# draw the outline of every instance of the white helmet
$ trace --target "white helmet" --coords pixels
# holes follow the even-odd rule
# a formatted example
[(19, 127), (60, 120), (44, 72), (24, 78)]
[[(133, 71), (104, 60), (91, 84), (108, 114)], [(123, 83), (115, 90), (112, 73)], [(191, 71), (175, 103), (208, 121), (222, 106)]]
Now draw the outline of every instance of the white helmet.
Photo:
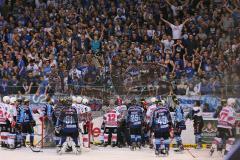
[(236, 102), (237, 101), (233, 98), (228, 98), (227, 101), (227, 105), (232, 106), (234, 106)]
[(161, 100), (162, 105), (165, 105), (165, 101), (163, 100)]
[(84, 104), (88, 104), (89, 100), (87, 98), (83, 98), (82, 103)]
[(72, 98), (72, 102), (74, 103), (77, 102), (77, 97), (75, 96), (70, 97)]
[(77, 96), (76, 101), (79, 105), (82, 101), (83, 99), (81, 96)]
[(91, 108), (90, 107), (86, 107), (85, 110), (87, 112), (91, 112)]
[(16, 97), (11, 97), (10, 100), (10, 104), (15, 104), (16, 100), (17, 100)]
[(150, 101), (153, 103), (155, 103), (157, 101), (156, 97), (152, 97)]
[(4, 96), (3, 98), (3, 102), (6, 103), (10, 103), (10, 97), (8, 96)]

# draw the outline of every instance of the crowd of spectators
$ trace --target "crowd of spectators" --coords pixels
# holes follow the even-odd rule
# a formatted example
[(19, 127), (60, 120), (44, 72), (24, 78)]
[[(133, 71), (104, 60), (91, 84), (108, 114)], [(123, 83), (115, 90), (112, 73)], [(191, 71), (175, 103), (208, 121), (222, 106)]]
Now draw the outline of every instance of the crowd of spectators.
[(240, 44), (240, 0), (125, 0), (1, 0), (0, 33), (0, 95), (24, 93), (38, 94), (51, 93), (71, 93), (78, 94), (87, 86), (96, 87), (103, 86), (112, 88), (131, 84), (140, 85), (139, 80), (144, 81), (142, 77), (146, 77), (146, 85), (158, 86), (161, 81), (168, 81), (171, 85), (171, 92), (178, 94), (194, 95), (220, 93), (227, 85), (233, 94), (239, 92), (239, 75), (240, 58), (239, 54)]

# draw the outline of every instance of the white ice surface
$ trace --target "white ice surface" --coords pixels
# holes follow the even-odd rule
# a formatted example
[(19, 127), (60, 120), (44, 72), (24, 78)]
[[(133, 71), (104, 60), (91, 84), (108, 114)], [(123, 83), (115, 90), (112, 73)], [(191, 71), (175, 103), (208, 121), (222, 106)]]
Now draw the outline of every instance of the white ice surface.
[(36, 153), (31, 151), (29, 148), (23, 148), (14, 150), (10, 150), (0, 149), (0, 160), (223, 160), (223, 156), (220, 155), (220, 153), (215, 153), (211, 158), (209, 155), (209, 150), (207, 149), (200, 150), (190, 149), (190, 152), (197, 158), (193, 158), (186, 150), (182, 153), (177, 153), (170, 149), (170, 153), (168, 157), (157, 157), (154, 155), (154, 151), (147, 148), (143, 148), (140, 150), (132, 151), (131, 152), (129, 148), (114, 148), (106, 147), (108, 148), (99, 147), (95, 147), (95, 146), (90, 149), (84, 148), (83, 147), (82, 152), (80, 155), (76, 155), (72, 153), (70, 153), (59, 155), (56, 153), (56, 149), (52, 148), (53, 149), (43, 149), (43, 152)]

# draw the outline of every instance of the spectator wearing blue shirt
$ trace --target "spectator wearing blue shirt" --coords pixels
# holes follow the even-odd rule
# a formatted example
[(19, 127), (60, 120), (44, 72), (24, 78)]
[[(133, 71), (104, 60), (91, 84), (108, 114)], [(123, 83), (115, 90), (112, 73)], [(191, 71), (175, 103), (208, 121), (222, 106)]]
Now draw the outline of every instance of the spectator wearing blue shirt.
[(90, 41), (91, 47), (91, 49), (93, 52), (95, 54), (101, 51), (101, 42), (103, 38), (104, 34), (104, 29), (105, 31), (104, 27), (101, 32), (100, 38), (98, 38), (98, 33), (94, 33), (94, 38), (92, 39), (90, 35), (87, 33), (87, 38), (89, 38), (91, 42)]
[(18, 74), (20, 76), (24, 76), (25, 74), (25, 68), (26, 70), (25, 61), (24, 63), (23, 58), (21, 54), (18, 54), (17, 57), (18, 63), (17, 67), (18, 65), (18, 71), (19, 69)]

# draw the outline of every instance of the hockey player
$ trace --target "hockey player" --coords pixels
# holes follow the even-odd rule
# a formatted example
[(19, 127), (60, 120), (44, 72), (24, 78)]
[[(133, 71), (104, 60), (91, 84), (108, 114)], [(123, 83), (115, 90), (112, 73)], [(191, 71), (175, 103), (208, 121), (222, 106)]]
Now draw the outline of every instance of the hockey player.
[(17, 114), (16, 105), (16, 97), (11, 97), (10, 100), (9, 114), (8, 118), (9, 124), (9, 131), (7, 143), (8, 144), (8, 148), (12, 149), (16, 148), (16, 142), (15, 144), (16, 140), (15, 142), (16, 138), (16, 118)]
[(22, 126), (20, 122), (19, 123), (20, 118), (20, 114), (23, 107), (22, 104), (23, 106), (22, 102), (23, 104), (23, 99), (22, 97), (18, 97), (16, 101), (16, 109), (17, 113), (16, 120), (16, 127), (15, 125), (16, 133), (16, 142), (15, 144), (17, 148), (20, 148), (22, 145)]
[(195, 137), (195, 142), (197, 145), (196, 149), (201, 149), (202, 147), (201, 141), (202, 137), (202, 129), (204, 124), (203, 121), (202, 113), (202, 109), (200, 105), (200, 101), (198, 99), (195, 103), (195, 105), (190, 111), (186, 117), (191, 119), (192, 120), (193, 120), (194, 133)]
[(1, 147), (7, 147), (7, 139), (9, 132), (9, 124), (7, 119), (8, 117), (8, 105), (7, 105), (10, 101), (10, 97), (6, 96), (4, 96), (3, 98), (3, 102), (5, 103), (1, 103), (0, 108), (0, 135), (1, 139), (0, 144), (1, 142)]
[(148, 132), (147, 134), (149, 135), (147, 135), (149, 138), (149, 147), (152, 148), (153, 148), (153, 138), (152, 133), (150, 129), (150, 125), (151, 119), (153, 112), (157, 107), (156, 103), (157, 99), (158, 98), (152, 97), (150, 100), (151, 104), (147, 109), (146, 113), (146, 117), (145, 120), (148, 128)]
[(212, 143), (212, 146), (210, 150), (210, 155), (212, 155), (214, 153), (215, 149), (222, 150), (220, 149), (225, 148), (225, 150), (224, 154), (227, 154), (230, 150), (235, 140), (233, 130), (234, 127), (236, 122), (236, 114), (234, 108), (236, 101), (234, 98), (228, 98), (227, 103), (228, 104), (224, 107), (222, 109), (219, 114), (218, 120), (217, 131), (218, 129), (217, 135), (214, 139)]
[[(65, 101), (65, 99), (61, 98), (60, 98), (56, 106), (53, 110), (53, 113), (52, 118), (53, 124), (56, 128), (58, 118), (60, 117), (60, 114), (64, 107)], [(55, 129), (55, 144), (58, 145), (59, 145), (60, 141), (60, 132), (57, 132)]]
[(79, 153), (80, 151), (80, 147), (78, 141), (79, 135), (78, 122), (78, 118), (76, 109), (73, 106), (72, 108), (71, 100), (67, 100), (62, 104), (66, 106), (61, 110), (60, 115), (57, 121), (56, 128), (56, 132), (60, 134), (61, 136), (60, 144), (58, 146), (58, 153), (62, 154), (61, 153), (66, 151), (67, 147), (66, 143), (65, 142), (67, 138), (67, 137), (71, 137), (74, 143), (72, 146), (73, 150), (75, 153)]
[(137, 104), (136, 100), (132, 100), (131, 105), (128, 110), (127, 117), (127, 126), (128, 126), (130, 130), (131, 144), (131, 150), (133, 150), (137, 148), (135, 147), (141, 148), (141, 134), (142, 128), (144, 117), (143, 113), (143, 109), (138, 105)]
[(155, 154), (158, 155), (161, 153), (162, 154), (168, 155), (169, 151), (170, 139), (169, 141), (170, 133), (170, 129), (172, 126), (172, 121), (170, 113), (168, 109), (168, 108), (163, 105), (165, 103), (161, 100), (159, 101), (157, 101), (157, 107), (153, 112), (152, 116), (151, 123), (150, 122), (151, 129), (154, 133), (155, 141)]
[(104, 145), (105, 147), (110, 144), (111, 144), (112, 147), (115, 147), (117, 143), (117, 133), (118, 121), (119, 115), (116, 111), (115, 109), (111, 109), (104, 115), (103, 119), (104, 133)]
[(115, 101), (116, 108), (115, 108), (117, 113), (119, 117), (118, 118), (117, 138), (117, 143), (119, 148), (121, 148), (121, 147), (126, 145), (126, 141), (127, 141), (126, 137), (127, 137), (126, 123), (127, 107), (128, 106), (124, 105), (121, 98), (117, 98), (116, 103)]
[(27, 134), (30, 134), (30, 146), (34, 147), (33, 141), (34, 143), (34, 131), (33, 127), (36, 126), (36, 123), (33, 117), (32, 109), (30, 108), (29, 104), (29, 100), (26, 98), (24, 101), (24, 105), (21, 106), (19, 111), (20, 111), (19, 117), (20, 116), (17, 123), (21, 126), (22, 130), (22, 135), (23, 139), (22, 140), (23, 146), (26, 146), (25, 141), (26, 143), (26, 138)]
[(91, 121), (92, 121), (92, 118), (91, 109), (88, 105), (89, 101), (87, 98), (83, 98), (82, 101), (81, 107), (82, 109), (82, 113), (81, 115), (82, 119), (83, 133), (82, 137), (83, 135), (83, 146), (89, 148), (90, 146), (90, 138), (93, 125)]
[(26, 143), (26, 138), (27, 134), (30, 134), (30, 146), (34, 147), (33, 143), (34, 139), (34, 131), (33, 127), (36, 126), (36, 123), (33, 117), (32, 109), (31, 109), (29, 105), (29, 101), (27, 98), (24, 100), (24, 104), (20, 109), (20, 115), (18, 123), (21, 125), (22, 131), (23, 142), (23, 146), (26, 146), (25, 141)]
[(174, 98), (173, 101), (175, 104), (174, 121), (174, 136), (176, 140), (178, 150), (175, 151), (180, 151), (184, 150), (182, 142), (182, 140), (181, 136), (182, 130), (185, 130), (186, 129), (184, 113), (182, 108), (183, 107), (179, 105), (179, 100), (176, 98)]

